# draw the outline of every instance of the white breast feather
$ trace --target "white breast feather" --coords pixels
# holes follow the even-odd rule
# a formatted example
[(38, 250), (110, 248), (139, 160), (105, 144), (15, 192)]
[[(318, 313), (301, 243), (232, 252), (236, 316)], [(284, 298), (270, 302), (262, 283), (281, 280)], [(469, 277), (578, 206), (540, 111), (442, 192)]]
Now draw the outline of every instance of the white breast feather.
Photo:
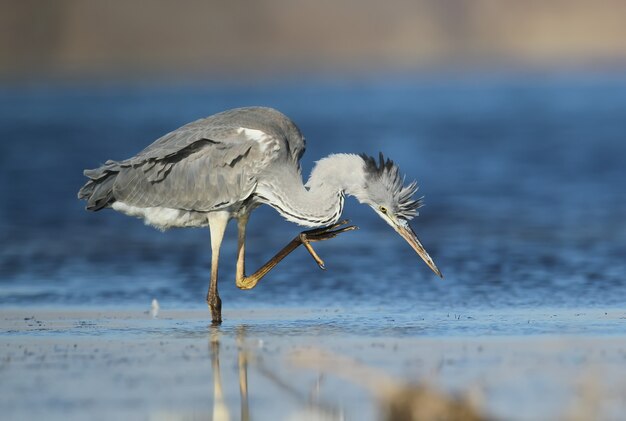
[(138, 207), (127, 204), (123, 202), (115, 201), (112, 206), (113, 209), (127, 215), (136, 217), (143, 218), (146, 225), (151, 225), (159, 229), (163, 230), (174, 227), (201, 227), (208, 226), (208, 222), (204, 212), (199, 212), (182, 210), (162, 207)]

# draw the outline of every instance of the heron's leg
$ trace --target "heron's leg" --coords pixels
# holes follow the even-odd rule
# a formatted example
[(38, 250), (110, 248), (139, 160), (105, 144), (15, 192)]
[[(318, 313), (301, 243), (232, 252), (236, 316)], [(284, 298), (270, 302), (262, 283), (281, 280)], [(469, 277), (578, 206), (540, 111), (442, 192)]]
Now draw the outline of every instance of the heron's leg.
[(211, 267), (211, 277), (206, 300), (210, 308), (212, 316), (212, 322), (217, 324), (222, 322), (221, 313), (221, 300), (218, 291), (218, 266), (220, 249), (226, 227), (230, 217), (229, 213), (225, 212), (211, 212), (208, 217), (211, 239), (212, 258)]
[[(249, 214), (245, 214), (237, 219), (238, 227), (238, 253), (236, 269), (236, 280), (245, 278), (245, 249), (246, 229), (249, 218)], [(237, 280), (237, 285), (239, 286), (239, 282)]]
[(315, 252), (310, 243), (314, 242), (327, 240), (335, 237), (341, 233), (357, 229), (357, 226), (344, 226), (349, 222), (345, 220), (331, 226), (302, 232), (252, 275), (248, 276), (245, 275), (245, 230), (248, 218), (239, 220), (239, 249), (237, 267), (236, 284), (238, 288), (245, 290), (254, 288), (259, 281), (281, 261), (298, 247), (303, 244), (321, 268), (325, 270), (324, 263)]

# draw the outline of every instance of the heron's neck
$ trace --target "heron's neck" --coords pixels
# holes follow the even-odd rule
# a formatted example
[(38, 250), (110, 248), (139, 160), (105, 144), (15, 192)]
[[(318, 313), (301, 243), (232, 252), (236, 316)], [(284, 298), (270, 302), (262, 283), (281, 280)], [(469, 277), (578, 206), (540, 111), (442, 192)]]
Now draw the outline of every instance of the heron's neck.
[(319, 161), (314, 168), (305, 186), (299, 174), (283, 174), (273, 177), (272, 183), (262, 187), (261, 192), (265, 199), (266, 203), (272, 206), (288, 220), (304, 226), (313, 227), (330, 225), (338, 221), (343, 210), (344, 194), (353, 195), (359, 197), (362, 190), (364, 165), (362, 158), (357, 155), (341, 154), (334, 154)]

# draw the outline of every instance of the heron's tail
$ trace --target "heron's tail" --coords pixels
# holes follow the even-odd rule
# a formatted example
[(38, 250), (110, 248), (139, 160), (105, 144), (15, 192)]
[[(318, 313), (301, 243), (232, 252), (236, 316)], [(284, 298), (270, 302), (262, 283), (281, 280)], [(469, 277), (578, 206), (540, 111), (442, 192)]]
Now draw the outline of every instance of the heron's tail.
[(113, 193), (113, 188), (115, 180), (120, 169), (119, 164), (113, 161), (107, 161), (104, 166), (94, 169), (84, 171), (84, 175), (90, 179), (78, 192), (78, 199), (87, 200), (86, 210), (96, 211), (100, 210), (112, 204), (115, 200)]

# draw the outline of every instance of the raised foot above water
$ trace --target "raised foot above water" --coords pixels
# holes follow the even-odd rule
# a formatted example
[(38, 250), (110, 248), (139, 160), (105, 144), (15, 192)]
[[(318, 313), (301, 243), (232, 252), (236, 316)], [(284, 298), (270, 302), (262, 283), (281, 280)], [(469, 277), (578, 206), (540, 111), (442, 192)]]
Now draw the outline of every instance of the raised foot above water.
[(346, 226), (349, 222), (349, 220), (342, 220), (335, 224), (325, 227), (302, 232), (299, 236), (300, 241), (311, 255), (321, 269), (325, 271), (325, 266), (324, 261), (320, 258), (312, 247), (310, 243), (319, 241), (323, 241), (331, 239), (342, 233), (358, 229), (358, 226)]
[(359, 228), (355, 226), (345, 226), (349, 222), (345, 220), (327, 227), (304, 231), (297, 236), (271, 259), (251, 276), (246, 276), (236, 279), (236, 284), (239, 289), (245, 290), (249, 290), (254, 288), (262, 277), (264, 276), (283, 259), (299, 246), (304, 245), (321, 269), (325, 269), (324, 262), (313, 249), (310, 243), (320, 241), (331, 239), (344, 232), (351, 231)]

